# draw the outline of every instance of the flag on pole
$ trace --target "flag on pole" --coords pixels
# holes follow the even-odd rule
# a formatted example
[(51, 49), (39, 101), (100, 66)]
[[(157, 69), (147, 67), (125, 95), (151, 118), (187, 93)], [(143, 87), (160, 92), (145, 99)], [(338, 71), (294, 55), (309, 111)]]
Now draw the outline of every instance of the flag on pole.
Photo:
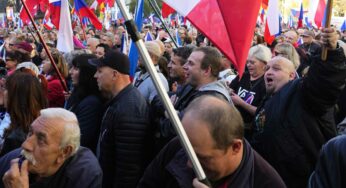
[(181, 47), (182, 45), (182, 41), (178, 31), (178, 29), (176, 29), (175, 32), (176, 42), (178, 47)]
[(98, 19), (96, 16), (90, 9), (87, 5), (84, 0), (74, 0), (75, 5), (75, 9), (80, 18), (81, 19), (85, 17), (89, 18), (89, 19), (96, 29), (101, 30), (102, 30), (102, 24)]
[(343, 32), (346, 30), (346, 19), (345, 19), (340, 29), (342, 33)]
[[(181, 15), (185, 17), (200, 31), (227, 57), (228, 57), (237, 69), (241, 77), (244, 70), (249, 48), (250, 48), (252, 41), (253, 33), (258, 15), (261, 2), (261, 0), (191, 0), (187, 1), (167, 0), (163, 1), (177, 11)], [(214, 27), (210, 25), (214, 23)]]
[(264, 16), (265, 12), (263, 8), (262, 9), (260, 16), (261, 22), (262, 23), (264, 23)]
[(58, 37), (57, 35), (58, 40), (57, 43), (57, 48), (59, 51), (67, 53), (73, 50), (74, 49), (73, 40), (73, 35), (71, 22), (70, 15), (68, 0), (60, 0), (61, 2), (60, 19)]
[[(49, 0), (49, 8), (46, 12), (45, 18), (47, 23), (49, 19), (52, 25), (53, 24), (58, 30), (59, 28), (60, 19), (61, 7), (61, 0)], [(51, 27), (50, 23), (48, 27)]]
[[(138, 51), (136, 46), (134, 42), (132, 41), (131, 41), (129, 49), (130, 68), (130, 75), (131, 79), (133, 79), (137, 67), (138, 57)], [(135, 13), (135, 21), (138, 31), (140, 32), (142, 28), (142, 18), (143, 12), (144, 0), (138, 0), (137, 3), (137, 7)]]
[(122, 53), (127, 55), (127, 38), (126, 40), (127, 37), (125, 31), (122, 35), (121, 42), (122, 40), (121, 47), (121, 51)]
[(153, 38), (149, 31), (148, 31), (145, 36), (144, 40), (145, 42), (150, 41), (154, 40), (153, 39)]
[(325, 0), (310, 0), (310, 2), (308, 18), (310, 20), (319, 28), (322, 26), (322, 22), (325, 12), (326, 5)]
[(288, 28), (293, 28), (294, 26), (294, 22), (292, 16), (289, 16), (288, 22), (287, 25)]
[(280, 16), (279, 5), (278, 0), (270, 0), (268, 4), (267, 18), (266, 23), (264, 37), (266, 42), (271, 45), (274, 40), (275, 40), (275, 36), (280, 33)]
[(163, 18), (167, 18), (170, 14), (174, 13), (175, 11), (174, 9), (164, 2), (162, 4), (162, 16)]
[(303, 6), (303, 1), (301, 4), (299, 16), (298, 21), (297, 28), (302, 28), (303, 26), (303, 13), (304, 15)]

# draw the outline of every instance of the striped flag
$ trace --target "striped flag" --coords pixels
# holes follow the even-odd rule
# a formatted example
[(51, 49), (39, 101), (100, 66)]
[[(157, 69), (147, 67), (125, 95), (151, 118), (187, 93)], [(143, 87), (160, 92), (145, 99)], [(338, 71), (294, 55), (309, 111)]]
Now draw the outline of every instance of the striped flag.
[(304, 15), (303, 7), (303, 3), (301, 3), (300, 11), (298, 21), (297, 28), (302, 28), (303, 26), (303, 13)]

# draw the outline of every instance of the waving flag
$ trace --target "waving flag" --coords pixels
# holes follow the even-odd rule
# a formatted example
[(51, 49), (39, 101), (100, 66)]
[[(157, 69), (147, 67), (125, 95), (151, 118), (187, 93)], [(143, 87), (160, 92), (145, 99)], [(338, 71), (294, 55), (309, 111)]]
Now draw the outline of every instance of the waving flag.
[[(138, 57), (138, 53), (136, 45), (131, 41), (129, 49), (130, 68), (130, 75), (131, 79), (133, 79), (137, 67)], [(137, 3), (137, 8), (135, 12), (135, 21), (138, 31), (140, 32), (142, 28), (142, 18), (143, 12), (144, 0), (138, 0)]]
[(345, 19), (340, 29), (343, 33), (346, 29), (346, 19)]
[[(25, 0), (25, 2), (32, 16), (33, 16), (37, 13), (38, 7), (40, 7), (40, 10), (45, 13), (48, 2), (48, 0)], [(29, 24), (31, 22), (29, 16), (26, 12), (26, 10), (22, 7), (19, 15), (22, 20), (24, 24)], [(39, 4), (40, 6), (38, 6)]]
[(52, 23), (58, 30), (59, 28), (60, 19), (61, 5), (61, 0), (49, 0), (49, 8), (46, 12), (45, 17), (46, 25), (48, 28), (52, 28)]
[(59, 30), (57, 38), (58, 38), (57, 44), (57, 48), (59, 51), (67, 53), (73, 50), (74, 49), (73, 40), (73, 36), (71, 20), (70, 15), (68, 0), (61, 0), (61, 10), (60, 15)]
[(292, 16), (290, 16), (288, 20), (287, 27), (289, 28), (293, 28), (294, 26), (294, 22)]
[(178, 29), (176, 29), (175, 34), (177, 46), (180, 47), (182, 46), (182, 41), (178, 31)]
[(264, 16), (265, 12), (263, 8), (262, 9), (260, 16), (261, 22), (262, 23), (264, 23)]
[(164, 2), (162, 4), (162, 16), (163, 18), (167, 18), (170, 14), (174, 13), (175, 11), (174, 9)]
[(84, 0), (74, 0), (75, 5), (75, 9), (80, 18), (81, 19), (85, 17), (89, 18), (89, 19), (96, 29), (100, 30), (102, 29), (102, 25), (101, 23), (96, 16), (89, 8), (85, 2)]
[(303, 3), (301, 3), (300, 12), (298, 20), (297, 28), (302, 28), (303, 26), (303, 13), (304, 15), (303, 8)]
[(150, 41), (154, 40), (153, 39), (153, 38), (149, 31), (148, 31), (145, 36), (144, 40), (145, 42)]
[(127, 51), (128, 45), (127, 37), (128, 37), (126, 32), (125, 31), (122, 35), (121, 42), (122, 40), (121, 47), (121, 51), (122, 53), (127, 55)]
[(324, 16), (326, 5), (325, 0), (310, 0), (309, 14), (308, 19), (314, 22), (314, 23), (319, 29), (322, 25), (322, 21)]
[(187, 1), (167, 0), (163, 1), (176, 10), (181, 15), (185, 17), (213, 43), (224, 54), (230, 59), (238, 71), (240, 76), (242, 76), (245, 66), (248, 51), (251, 45), (253, 33), (255, 26), (261, 2), (261, 0), (191, 0)]
[(268, 4), (268, 8), (267, 17), (266, 23), (264, 36), (265, 40), (268, 44), (272, 44), (272, 43), (275, 39), (275, 35), (279, 34), (280, 32), (280, 14), (278, 0), (270, 0)]

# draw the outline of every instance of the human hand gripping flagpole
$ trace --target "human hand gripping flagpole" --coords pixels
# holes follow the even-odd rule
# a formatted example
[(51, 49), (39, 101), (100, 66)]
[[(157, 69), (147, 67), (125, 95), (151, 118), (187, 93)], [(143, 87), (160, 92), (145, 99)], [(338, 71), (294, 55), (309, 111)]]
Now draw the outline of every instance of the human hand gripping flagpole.
[(188, 156), (193, 166), (193, 168), (198, 179), (206, 184), (211, 188), (209, 181), (208, 181), (199, 161), (186, 134), (186, 133), (170, 100), (159, 78), (157, 71), (154, 66), (147, 50), (144, 45), (144, 43), (140, 36), (140, 35), (132, 18), (126, 9), (123, 0), (117, 0), (118, 7), (119, 7), (125, 20), (125, 24), (129, 34), (130, 34), (133, 42), (135, 42), (140, 54), (143, 58), (146, 68), (150, 74), (160, 97), (164, 104), (165, 108), (167, 111), (171, 121), (173, 122), (175, 129), (179, 137), (180, 141)]
[(65, 91), (68, 91), (68, 89), (64, 80), (61, 75), (60, 71), (59, 71), (53, 58), (45, 42), (42, 37), (34, 20), (25, 2), (25, 0), (21, 0), (22, 3), (24, 8), (30, 19), (33, 25), (38, 37), (46, 52), (50, 60), (53, 67), (56, 72), (61, 83)]
[[(324, 28), (328, 28), (330, 27), (331, 19), (332, 12), (333, 0), (328, 0), (327, 6), (326, 9), (326, 17), (325, 24)], [(323, 46), (322, 51), (321, 58), (324, 62), (327, 58), (328, 46)]]

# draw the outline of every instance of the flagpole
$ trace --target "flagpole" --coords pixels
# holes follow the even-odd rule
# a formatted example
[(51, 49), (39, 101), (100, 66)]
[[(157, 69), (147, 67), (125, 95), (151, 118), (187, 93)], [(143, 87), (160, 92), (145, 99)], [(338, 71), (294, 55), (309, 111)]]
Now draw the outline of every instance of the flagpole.
[(118, 6), (124, 17), (125, 21), (126, 28), (131, 36), (132, 40), (136, 45), (140, 54), (144, 61), (146, 69), (149, 72), (155, 86), (168, 114), (170, 119), (174, 126), (180, 141), (188, 156), (192, 164), (195, 173), (198, 179), (206, 184), (210, 187), (210, 184), (194, 151), (191, 144), (181, 123), (176, 111), (173, 106), (170, 100), (166, 91), (165, 90), (152, 61), (142, 39), (141, 38), (135, 23), (130, 15), (127, 11), (125, 6), (122, 0), (117, 0)]
[[(332, 10), (333, 0), (328, 0), (327, 6), (326, 9), (326, 20), (324, 28), (325, 26), (325, 28), (329, 28), (330, 26), (331, 20)], [(327, 58), (328, 47), (327, 46), (323, 46), (322, 49), (322, 50), (321, 58), (324, 62)]]
[(178, 48), (179, 47), (176, 42), (175, 40), (168, 29), (168, 28), (165, 22), (164, 22), (162, 17), (160, 13), (159, 15), (159, 11), (158, 13), (156, 2), (155, 5), (152, 0), (149, 0), (149, 3), (153, 9), (155, 13), (160, 20), (164, 28), (167, 32), (170, 38), (173, 42), (176, 48)]
[(25, 2), (25, 0), (21, 0), (22, 3), (24, 8), (30, 19), (33, 25), (41, 43), (43, 46), (51, 62), (51, 64), (56, 72), (61, 83), (65, 91), (68, 91), (68, 89), (64, 80), (61, 75), (60, 71), (59, 71), (53, 58), (45, 42), (42, 37), (34, 20)]

